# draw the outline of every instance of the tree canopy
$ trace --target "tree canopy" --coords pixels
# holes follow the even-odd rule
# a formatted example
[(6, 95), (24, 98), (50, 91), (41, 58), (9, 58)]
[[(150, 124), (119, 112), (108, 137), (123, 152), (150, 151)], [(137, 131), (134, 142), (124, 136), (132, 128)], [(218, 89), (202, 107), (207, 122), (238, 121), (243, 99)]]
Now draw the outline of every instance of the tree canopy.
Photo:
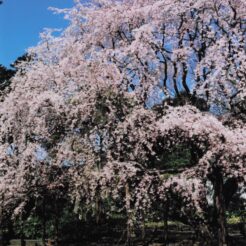
[[(127, 226), (129, 235), (132, 226), (147, 216), (154, 216), (155, 211), (170, 207), (169, 215), (191, 224), (204, 235), (213, 235), (208, 216), (209, 206), (208, 196), (210, 183), (214, 191), (213, 202), (217, 215), (219, 245), (224, 245), (226, 241), (225, 210), (223, 186), (229, 178), (235, 180), (238, 186), (237, 191), (242, 194), (245, 188), (246, 174), (246, 145), (245, 112), (246, 86), (245, 21), (246, 5), (244, 0), (175, 0), (126, 0), (122, 1), (98, 0), (88, 3), (77, 2), (73, 8), (64, 10), (52, 9), (70, 19), (70, 25), (57, 37), (52, 35), (52, 30), (46, 29), (39, 44), (29, 50), (28, 59), (18, 64), (18, 69), (11, 85), (12, 89), (1, 104), (0, 113), (1, 130), (0, 167), (3, 174), (0, 180), (0, 192), (4, 198), (5, 215), (21, 216), (31, 200), (44, 194), (55, 194), (58, 200), (63, 190), (80, 215), (85, 216), (90, 213), (99, 218), (102, 213), (121, 212), (127, 216)], [(162, 176), (165, 169), (165, 158), (179, 147), (190, 153), (189, 162), (177, 175)]]

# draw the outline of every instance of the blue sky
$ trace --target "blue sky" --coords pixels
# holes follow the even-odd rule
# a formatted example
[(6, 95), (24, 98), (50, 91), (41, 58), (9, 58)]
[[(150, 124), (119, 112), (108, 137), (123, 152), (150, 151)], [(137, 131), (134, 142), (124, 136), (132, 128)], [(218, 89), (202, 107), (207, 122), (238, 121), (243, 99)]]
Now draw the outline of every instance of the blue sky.
[(62, 16), (58, 15), (55, 15), (47, 8), (51, 6), (53, 7), (64, 8), (73, 6), (73, 0), (4, 0), (2, 5), (0, 5), (0, 64), (7, 66), (15, 60), (19, 56), (23, 55), (28, 47), (33, 46), (38, 43), (39, 39), (39, 34), (45, 27), (56, 28), (62, 28), (67, 26), (68, 22), (64, 20)]

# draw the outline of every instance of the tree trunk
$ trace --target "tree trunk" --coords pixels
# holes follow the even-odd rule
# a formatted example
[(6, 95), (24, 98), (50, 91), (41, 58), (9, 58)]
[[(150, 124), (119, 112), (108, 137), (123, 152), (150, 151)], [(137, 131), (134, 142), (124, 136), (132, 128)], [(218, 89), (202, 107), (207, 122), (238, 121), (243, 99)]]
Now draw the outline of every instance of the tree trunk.
[(97, 194), (96, 201), (96, 224), (99, 225), (100, 221), (101, 213), (101, 209), (100, 196), (101, 195)]
[(132, 228), (130, 223), (129, 222), (128, 220), (127, 222), (127, 238), (126, 245), (131, 246), (132, 244), (132, 237), (131, 239), (132, 235)]
[(180, 95), (177, 82), (177, 74), (178, 70), (176, 62), (173, 62), (174, 70), (173, 78), (174, 88), (175, 93), (177, 98), (180, 98)]
[(0, 230), (0, 246), (3, 246), (4, 245), (3, 238), (3, 231), (1, 227)]
[(21, 236), (21, 246), (26, 246), (26, 243), (24, 238), (22, 234)]
[(130, 193), (129, 184), (127, 183), (125, 187), (126, 204), (127, 221), (127, 240), (126, 244), (129, 246), (132, 245), (132, 239), (131, 241), (132, 233), (132, 225), (131, 216), (131, 212), (129, 212), (131, 208), (131, 197)]
[(58, 246), (59, 242), (59, 214), (58, 201), (55, 201), (55, 232), (54, 245), (57, 246)]
[(240, 218), (241, 216), (241, 223), (240, 230), (241, 234), (245, 237), (243, 238), (246, 238), (246, 221), (245, 210), (245, 206), (244, 201), (240, 209), (241, 214)]
[(220, 172), (220, 171), (217, 170), (215, 173), (214, 186), (214, 202), (216, 210), (216, 215), (218, 230), (218, 246), (227, 246), (226, 238), (227, 238), (226, 220), (225, 215), (225, 204), (223, 194), (223, 178)]
[(21, 217), (21, 229), (20, 236), (21, 246), (26, 246), (26, 241), (25, 243), (23, 228), (24, 230), (23, 226), (24, 227), (23, 219)]
[(145, 221), (144, 214), (142, 218), (141, 229), (141, 234), (142, 244), (145, 245), (146, 245), (145, 238)]
[(3, 229), (1, 225), (0, 226), (1, 226), (0, 231), (0, 246), (4, 246), (3, 232)]
[(46, 246), (46, 208), (45, 199), (43, 199), (42, 210), (42, 242), (43, 246)]
[(169, 209), (169, 205), (168, 200), (167, 202), (164, 206), (163, 213), (163, 226), (164, 224), (163, 232), (164, 246), (166, 246), (168, 242), (168, 217)]
[(2, 195), (1, 199), (2, 203), (1, 201), (0, 212), (0, 246), (3, 246), (4, 245), (3, 234), (3, 222), (2, 224), (3, 220), (3, 206), (4, 198)]

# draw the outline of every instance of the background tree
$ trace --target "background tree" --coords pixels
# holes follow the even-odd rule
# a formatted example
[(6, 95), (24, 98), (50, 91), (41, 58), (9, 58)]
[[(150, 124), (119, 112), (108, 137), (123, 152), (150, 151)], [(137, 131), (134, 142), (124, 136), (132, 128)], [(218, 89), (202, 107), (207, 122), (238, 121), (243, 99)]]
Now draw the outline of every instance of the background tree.
[(16, 72), (11, 69), (7, 69), (7, 68), (1, 65), (0, 66), (0, 89), (3, 90), (8, 86), (10, 85), (10, 80), (14, 75), (15, 73)]

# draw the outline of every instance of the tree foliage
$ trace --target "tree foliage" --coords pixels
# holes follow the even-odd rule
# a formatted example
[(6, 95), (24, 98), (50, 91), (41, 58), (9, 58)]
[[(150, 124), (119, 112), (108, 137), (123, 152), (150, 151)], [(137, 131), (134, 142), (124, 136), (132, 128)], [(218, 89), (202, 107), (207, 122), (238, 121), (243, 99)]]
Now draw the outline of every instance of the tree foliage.
[[(227, 179), (234, 179), (241, 192), (245, 187), (246, 134), (244, 112), (239, 105), (245, 105), (246, 94), (245, 24), (246, 3), (240, 0), (199, 1), (191, 0), (130, 0), (122, 1), (98, 0), (85, 4), (78, 2), (71, 10), (54, 10), (65, 15), (70, 21), (70, 26), (58, 37), (54, 37), (49, 29), (44, 32), (40, 44), (28, 51), (29, 59), (18, 64), (19, 68), (11, 86), (12, 90), (5, 99), (0, 110), (1, 162), (0, 167), (4, 175), (0, 178), (0, 191), (4, 199), (4, 210), (7, 216), (24, 216), (27, 207), (34, 198), (49, 196), (59, 197), (65, 193), (83, 218), (93, 214), (99, 221), (102, 214), (123, 213), (127, 216), (127, 229), (129, 236), (133, 225), (147, 217), (154, 218), (156, 211), (163, 211), (166, 206), (170, 207), (168, 216), (177, 218), (191, 225), (205, 235), (213, 233), (209, 219), (208, 184), (212, 184), (214, 195), (213, 205), (217, 210), (218, 235), (220, 246), (226, 241), (225, 212), (223, 186)], [(167, 168), (164, 159), (181, 147), (190, 163), (179, 174), (164, 177), (158, 168), (163, 160), (162, 171)], [(237, 114), (233, 114), (234, 107), (238, 108)]]

